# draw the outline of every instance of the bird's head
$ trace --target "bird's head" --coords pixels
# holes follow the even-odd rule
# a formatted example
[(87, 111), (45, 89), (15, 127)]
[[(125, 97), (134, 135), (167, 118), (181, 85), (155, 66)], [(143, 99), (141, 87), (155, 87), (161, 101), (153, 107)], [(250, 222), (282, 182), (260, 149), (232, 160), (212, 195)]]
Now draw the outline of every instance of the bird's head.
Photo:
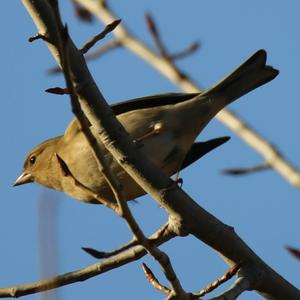
[(56, 150), (57, 144), (60, 137), (57, 137), (46, 141), (40, 144), (30, 151), (25, 160), (23, 170), (20, 176), (16, 180), (13, 186), (17, 186), (25, 184), (32, 182), (36, 182), (46, 186), (51, 187), (51, 180), (49, 182), (49, 177), (51, 178), (53, 171), (51, 166), (52, 164), (51, 162)]

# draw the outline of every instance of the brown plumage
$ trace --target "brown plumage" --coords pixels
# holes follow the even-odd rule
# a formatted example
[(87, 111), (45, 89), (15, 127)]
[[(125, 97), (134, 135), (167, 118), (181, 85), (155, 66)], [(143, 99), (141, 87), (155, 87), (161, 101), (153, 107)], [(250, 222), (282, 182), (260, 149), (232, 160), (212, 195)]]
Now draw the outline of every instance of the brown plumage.
[[(194, 143), (196, 138), (213, 117), (223, 108), (238, 98), (275, 78), (278, 74), (278, 70), (266, 65), (266, 54), (265, 50), (259, 50), (232, 73), (211, 88), (201, 93), (187, 94), (165, 94), (136, 99), (120, 103), (112, 107), (118, 119), (148, 158), (167, 175), (170, 176), (195, 160), (212, 148), (212, 140), (197, 147)], [(74, 198), (86, 202), (95, 202), (89, 195), (79, 188), (67, 177), (63, 175), (55, 154), (59, 155), (67, 165), (74, 177), (95, 193), (109, 201), (114, 201), (114, 197), (103, 176), (99, 170), (86, 140), (75, 118), (70, 124), (63, 135), (44, 142), (33, 149), (26, 158), (22, 175), (16, 180), (16, 185), (22, 184), (34, 181), (48, 187), (64, 192)], [(111, 155), (102, 146), (112, 171), (116, 174), (123, 186), (128, 200), (133, 199), (145, 193), (113, 159)]]

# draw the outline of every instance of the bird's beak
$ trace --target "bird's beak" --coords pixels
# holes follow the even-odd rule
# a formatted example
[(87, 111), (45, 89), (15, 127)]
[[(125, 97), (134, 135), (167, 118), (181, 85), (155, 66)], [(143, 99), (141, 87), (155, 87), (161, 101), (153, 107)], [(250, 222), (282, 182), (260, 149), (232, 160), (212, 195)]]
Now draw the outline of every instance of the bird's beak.
[(16, 179), (16, 180), (13, 186), (17, 186), (25, 184), (32, 182), (33, 182), (33, 179), (31, 174), (25, 171)]

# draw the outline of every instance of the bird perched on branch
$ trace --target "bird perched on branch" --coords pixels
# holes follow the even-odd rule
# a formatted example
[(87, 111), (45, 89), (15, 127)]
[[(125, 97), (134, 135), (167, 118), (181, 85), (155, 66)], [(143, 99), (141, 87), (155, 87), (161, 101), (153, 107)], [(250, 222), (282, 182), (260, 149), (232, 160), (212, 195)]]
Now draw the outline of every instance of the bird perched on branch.
[[(166, 94), (151, 96), (127, 101), (111, 106), (117, 117), (137, 145), (138, 151), (143, 151), (150, 160), (167, 175), (171, 176), (184, 167), (190, 164), (206, 153), (224, 142), (226, 138), (217, 139), (203, 143), (194, 143), (195, 139), (214, 116), (223, 108), (238, 98), (275, 78), (279, 72), (270, 66), (266, 65), (266, 54), (265, 50), (259, 50), (233, 72), (211, 88), (203, 92), (190, 94)], [(113, 194), (103, 175), (98, 167), (89, 145), (75, 118), (70, 124), (63, 135), (43, 142), (32, 150), (25, 160), (23, 172), (16, 181), (15, 186), (31, 182), (36, 182), (43, 185), (63, 192), (78, 200), (95, 204), (95, 200), (88, 192), (77, 185), (62, 172), (58, 157), (62, 159), (71, 173), (78, 182), (89, 190), (110, 202), (115, 202)], [(105, 149), (102, 145), (106, 158), (124, 189), (127, 201), (133, 199), (146, 193), (140, 187), (122, 168)]]

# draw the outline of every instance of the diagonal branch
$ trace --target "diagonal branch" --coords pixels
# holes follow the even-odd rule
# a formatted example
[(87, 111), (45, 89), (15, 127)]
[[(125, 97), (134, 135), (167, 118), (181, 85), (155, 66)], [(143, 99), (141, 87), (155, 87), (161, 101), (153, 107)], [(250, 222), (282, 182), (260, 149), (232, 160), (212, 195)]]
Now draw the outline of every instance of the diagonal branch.
[[(157, 248), (144, 234), (132, 214), (126, 201), (126, 196), (123, 187), (114, 173), (113, 174), (97, 139), (92, 133), (90, 125), (82, 110), (78, 95), (80, 94), (80, 85), (77, 84), (76, 75), (72, 71), (70, 49), (72, 44), (70, 38), (67, 28), (62, 26), (62, 23), (58, 9), (55, 6), (53, 10), (56, 23), (58, 29), (57, 34), (59, 43), (55, 45), (59, 53), (63, 72), (68, 90), (70, 94), (72, 109), (73, 113), (75, 114), (85, 136), (91, 148), (99, 169), (103, 174), (114, 195), (117, 206), (114, 211), (126, 221), (134, 237), (140, 245), (144, 247), (147, 252), (152, 255), (161, 266), (172, 287), (175, 296), (181, 299), (189, 299), (186, 293), (183, 289), (176, 275), (169, 258), (165, 253)], [(86, 53), (98, 40), (102, 39), (120, 23), (120, 19), (107, 25), (103, 32), (98, 35), (88, 43), (81, 49), (78, 50), (82, 53)], [(57, 158), (67, 175), (72, 175), (68, 167), (62, 159), (56, 154)], [(113, 204), (105, 202), (104, 204), (110, 207)]]

